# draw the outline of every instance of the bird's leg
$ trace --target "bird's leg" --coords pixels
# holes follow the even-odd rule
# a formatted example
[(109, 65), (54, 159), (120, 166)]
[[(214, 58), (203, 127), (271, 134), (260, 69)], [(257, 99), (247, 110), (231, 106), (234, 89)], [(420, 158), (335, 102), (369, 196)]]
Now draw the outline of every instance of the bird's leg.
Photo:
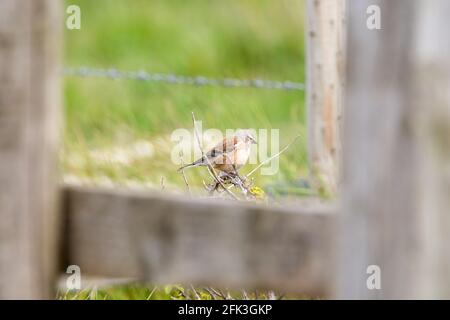
[(234, 172), (231, 172), (227, 173), (227, 175), (233, 185), (239, 187), (245, 196), (248, 192), (248, 191), (244, 184), (244, 182), (242, 178), (240, 176), (238, 172), (235, 168)]
[(226, 173), (220, 172), (217, 178), (220, 181), (215, 180), (211, 185), (210, 183), (209, 194), (211, 195), (215, 192), (213, 191), (218, 191), (219, 188), (221, 184), (220, 182), (225, 183), (228, 178), (229, 178)]
[(233, 166), (234, 170), (234, 174), (239, 181), (239, 185), (244, 192), (246, 195), (248, 191), (247, 185), (246, 187), (245, 183), (245, 179), (241, 177), (238, 171), (235, 166)]
[(235, 185), (237, 184), (236, 181), (236, 177), (237, 177), (235, 173), (233, 172), (225, 172), (223, 173), (225, 178), (231, 182), (231, 183)]
[(226, 181), (231, 181), (232, 179), (232, 178), (228, 173), (224, 172), (220, 172), (218, 176), (218, 180), (219, 178), (221, 182), (225, 184), (226, 183), (228, 182)]
[(239, 178), (240, 184), (244, 186), (245, 185), (244, 182), (245, 184), (245, 179), (241, 177), (237, 169), (235, 164), (231, 165), (233, 166), (233, 172), (231, 174), (236, 178), (237, 176), (238, 180)]
[[(232, 166), (233, 170), (232, 172), (228, 172), (227, 175), (231, 180), (232, 183), (234, 184), (243, 185), (244, 179), (240, 176), (236, 167), (236, 164), (232, 161), (228, 155), (226, 155), (227, 158)], [(240, 181), (236, 183), (236, 179), (237, 177)]]

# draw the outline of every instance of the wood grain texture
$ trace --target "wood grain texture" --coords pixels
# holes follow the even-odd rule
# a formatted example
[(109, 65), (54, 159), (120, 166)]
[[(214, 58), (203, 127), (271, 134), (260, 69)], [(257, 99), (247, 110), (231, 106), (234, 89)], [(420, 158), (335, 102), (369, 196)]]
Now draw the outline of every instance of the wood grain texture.
[(341, 157), (342, 100), (345, 78), (345, 46), (346, 24), (346, 0), (307, 0), (307, 26), (306, 30), (307, 48), (307, 96), (309, 161), (310, 165), (311, 175), (316, 184), (325, 187), (328, 193), (335, 195), (339, 186)]
[(65, 187), (65, 204), (67, 220), (67, 263), (79, 265), (83, 274), (117, 277), (135, 277), (159, 284), (178, 283), (211, 284), (237, 288), (275, 288), (314, 295), (329, 295), (332, 260), (334, 207), (312, 204), (290, 208), (274, 208), (230, 202), (187, 199), (176, 196), (137, 192)]
[[(395, 298), (432, 298), (449, 297), (449, 245), (449, 178), (448, 171), (450, 160), (449, 130), (450, 126), (449, 97), (450, 65), (448, 61), (450, 42), (446, 33), (449, 29), (449, 20), (444, 13), (448, 13), (449, 1), (401, 0), (360, 0), (349, 2), (348, 71), (346, 96), (344, 140), (343, 217), (340, 227), (340, 275), (338, 279), (338, 298), (390, 299)], [(372, 31), (366, 28), (366, 10), (371, 4), (381, 7), (382, 29)], [(381, 290), (369, 290), (365, 283), (369, 276), (366, 272), (368, 265), (378, 265), (381, 269)]]
[(0, 248), (0, 298), (53, 298), (52, 285), (56, 270), (57, 238), (57, 158), (59, 91), (58, 59), (59, 33), (61, 26), (58, 22), (59, 2), (50, 0), (1, 0), (0, 5)]

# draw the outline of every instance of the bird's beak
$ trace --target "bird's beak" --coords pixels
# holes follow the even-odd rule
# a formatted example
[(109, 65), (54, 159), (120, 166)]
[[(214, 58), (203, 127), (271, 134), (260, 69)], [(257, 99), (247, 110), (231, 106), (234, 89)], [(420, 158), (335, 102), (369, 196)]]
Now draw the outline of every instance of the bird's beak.
[(252, 144), (257, 144), (257, 141), (253, 139), (252, 140)]

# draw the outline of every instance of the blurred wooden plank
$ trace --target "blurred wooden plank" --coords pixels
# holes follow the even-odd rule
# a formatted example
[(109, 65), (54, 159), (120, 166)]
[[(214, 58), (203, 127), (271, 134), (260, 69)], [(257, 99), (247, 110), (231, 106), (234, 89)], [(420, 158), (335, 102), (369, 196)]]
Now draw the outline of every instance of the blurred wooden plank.
[[(341, 256), (339, 294), (341, 298), (356, 298), (361, 299), (417, 297), (423, 257), (420, 253), (420, 215), (417, 205), (417, 190), (416, 173), (418, 168), (417, 155), (419, 151), (414, 139), (410, 90), (409, 53), (412, 49), (411, 36), (415, 24), (414, 13), (417, 1), (362, 0), (349, 2), (349, 23), (348, 48), (349, 58), (345, 113), (343, 186), (344, 208), (341, 234), (343, 238)], [(371, 4), (380, 6), (382, 14), (382, 30), (369, 30), (366, 26), (366, 10)], [(366, 284), (368, 278), (367, 269), (372, 264), (381, 268), (381, 289), (369, 290)]]
[(177, 196), (138, 192), (65, 187), (65, 214), (67, 218), (66, 236), (68, 241), (66, 248), (68, 264), (80, 265), (82, 274), (116, 277), (136, 277), (156, 283), (177, 283), (212, 284), (238, 288), (267, 287), (305, 293), (315, 296), (328, 294), (333, 270), (332, 259), (332, 232), (334, 224), (333, 208), (325, 205), (307, 205), (294, 208), (277, 208), (214, 200), (188, 199)]
[[(343, 217), (340, 233), (342, 237), (338, 297), (372, 299), (438, 298), (449, 297), (449, 262), (450, 162), (450, 91), (450, 41), (447, 33), (450, 27), (450, 20), (446, 16), (450, 8), (448, 0), (427, 1), (423, 0), (360, 0), (349, 2), (348, 71), (345, 116), (344, 143)], [(371, 5), (378, 5), (381, 10), (381, 30), (370, 30), (366, 27), (367, 9)], [(366, 269), (371, 265), (378, 265), (381, 271), (381, 289), (368, 289), (366, 282), (369, 276)]]
[(422, 222), (422, 234), (426, 261), (425, 280), (423, 297), (430, 298), (450, 299), (450, 166), (450, 38), (447, 33), (450, 28), (450, 20), (448, 16), (450, 9), (450, 1), (442, 0), (424, 1), (420, 0), (417, 9), (418, 14), (414, 33), (416, 49), (411, 52), (412, 68), (414, 74), (411, 97), (414, 121), (417, 128), (417, 135), (420, 151), (418, 155), (421, 166), (418, 172), (418, 194), (421, 195), (420, 203)]
[(336, 194), (340, 182), (341, 146), (342, 98), (344, 90), (345, 70), (346, 2), (346, 0), (307, 0), (307, 23), (306, 28), (307, 60), (307, 96), (309, 160), (312, 178), (318, 186), (325, 187), (327, 193)]
[(0, 299), (19, 298), (53, 298), (53, 282), (56, 270), (57, 238), (57, 153), (59, 108), (59, 66), (58, 61), (59, 31), (62, 27), (59, 18), (59, 2), (51, 0), (20, 1), (16, 0), (1, 0), (0, 5), (0, 207)]

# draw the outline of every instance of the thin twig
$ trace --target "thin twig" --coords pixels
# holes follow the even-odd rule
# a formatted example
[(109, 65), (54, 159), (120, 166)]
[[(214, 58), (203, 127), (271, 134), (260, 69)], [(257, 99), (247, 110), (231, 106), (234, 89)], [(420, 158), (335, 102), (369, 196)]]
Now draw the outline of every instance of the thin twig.
[(285, 296), (285, 294), (280, 294), (282, 295), (278, 296), (277, 300), (282, 300)]
[(89, 296), (88, 299), (91, 300), (97, 300), (97, 286), (94, 286), (90, 293), (89, 292)]
[(297, 139), (301, 137), (301, 135), (298, 135), (286, 146), (279, 152), (278, 153), (262, 162), (256, 167), (252, 170), (246, 175), (245, 174), (244, 179), (246, 179), (249, 177), (261, 167), (268, 162), (277, 157), (289, 148)]
[(211, 288), (215, 294), (223, 299), (223, 300), (227, 300), (227, 298), (220, 289), (219, 291), (213, 288)]
[(196, 290), (192, 284), (191, 287), (191, 288), (195, 294), (195, 295), (197, 299), (197, 300), (201, 300), (201, 298), (197, 291)]
[(237, 170), (235, 165), (229, 156), (230, 155), (226, 155), (227, 160), (232, 164), (235, 176), (236, 177), (232, 177), (230, 174), (226, 173), (226, 174), (230, 180), (231, 184), (235, 186), (237, 185), (241, 190), (245, 197), (246, 196), (247, 197), (249, 191), (247, 187), (244, 185), (244, 181)]
[(150, 300), (157, 288), (157, 286), (154, 286), (153, 290), (152, 290), (146, 300)]
[[(190, 299), (188, 295), (187, 295), (181, 290), (179, 290), (181, 296), (186, 300), (193, 300), (191, 299)], [(175, 299), (175, 297), (171, 296), (172, 299)]]
[(228, 290), (227, 293), (228, 294), (222, 293), (224, 292), (220, 289), (218, 289), (218, 290), (223, 298), (226, 300), (233, 300), (233, 299), (230, 294)]
[(182, 176), (186, 186), (187, 192), (190, 194), (188, 195), (192, 195), (191, 192), (189, 184), (185, 174), (184, 169), (183, 154), (181, 150), (180, 155), (181, 164), (181, 168), (180, 172)]
[(201, 140), (197, 131), (196, 124), (195, 126), (196, 121), (195, 116), (193, 111), (192, 113), (192, 117), (194, 130), (200, 150), (202, 154), (202, 160), (203, 158), (206, 160), (208, 169), (209, 172), (217, 183), (219, 183), (222, 188), (232, 197), (236, 200), (240, 200), (239, 199), (236, 195), (226, 188), (222, 181), (218, 178), (217, 174), (211, 164), (207, 156), (205, 156), (202, 145)]
[(204, 290), (207, 291), (213, 300), (217, 300), (216, 296), (217, 297), (218, 297), (214, 292), (207, 287), (205, 287)]
[(273, 291), (268, 291), (267, 294), (267, 299), (270, 300), (277, 300), (276, 297), (275, 292)]
[(161, 190), (164, 190), (165, 188), (164, 180), (164, 176), (161, 176), (160, 181)]
[[(78, 290), (74, 296), (73, 295), (72, 300), (76, 300), (81, 294), (82, 292), (83, 294), (84, 290)], [(86, 293), (89, 289), (90, 288), (86, 288)]]

